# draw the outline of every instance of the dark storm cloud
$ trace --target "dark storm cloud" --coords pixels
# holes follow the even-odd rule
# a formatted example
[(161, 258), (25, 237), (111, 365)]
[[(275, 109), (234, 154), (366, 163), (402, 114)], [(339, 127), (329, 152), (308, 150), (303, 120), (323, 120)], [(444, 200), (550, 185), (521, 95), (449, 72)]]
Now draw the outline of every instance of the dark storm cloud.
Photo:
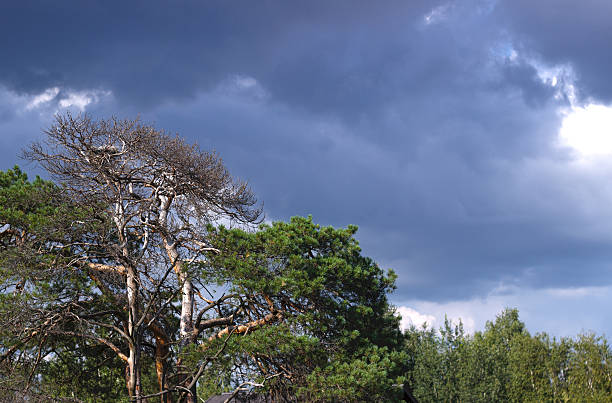
[[(36, 95), (55, 85), (63, 89), (51, 105), (73, 90), (112, 90), (113, 100), (88, 107), (98, 116), (142, 114), (143, 119), (219, 151), (233, 172), (250, 180), (272, 219), (312, 213), (317, 221), (336, 225), (359, 224), (365, 252), (400, 273), (398, 295), (441, 300), (482, 295), (501, 281), (537, 287), (600, 285), (612, 251), (610, 239), (588, 235), (597, 220), (579, 209), (580, 205), (609, 199), (595, 190), (586, 192), (585, 201), (574, 198), (573, 191), (587, 186), (563, 166), (569, 156), (554, 146), (560, 123), (558, 108), (567, 102), (540, 75), (533, 58), (552, 64), (572, 61), (578, 72), (599, 72), (577, 50), (563, 57), (563, 47), (537, 30), (539, 12), (524, 27), (521, 19), (532, 8), (488, 1), (444, 2), (419, 1), (382, 3), (372, 2), (206, 2), (168, 2), (93, 3), (45, 2), (6, 7), (0, 15), (0, 46), (5, 60), (0, 65), (0, 84), (22, 97)], [(3, 135), (36, 112), (13, 114), (7, 109), (7, 123), (0, 125)], [(584, 90), (598, 95), (585, 80)], [(552, 168), (537, 166), (544, 159)]]
[(504, 79), (503, 84), (511, 87), (515, 87), (520, 89), (524, 97), (526, 103), (535, 107), (541, 106), (549, 101), (555, 95), (555, 89), (543, 82), (539, 77), (537, 70), (534, 66), (524, 62), (522, 63), (509, 63), (501, 69)]
[(559, 64), (568, 63), (574, 68), (584, 96), (597, 98), (606, 102), (612, 101), (612, 80), (609, 80), (609, 73), (612, 69), (612, 53), (609, 48), (612, 41), (612, 25), (609, 20), (612, 13), (612, 2), (605, 0), (588, 0), (584, 1), (558, 0), (527, 1), (522, 0), (506, 0), (498, 3), (495, 14), (509, 27), (518, 46), (542, 58), (550, 63)]
[[(329, 100), (334, 104), (368, 98), (367, 84), (359, 79), (370, 80), (373, 88), (378, 75), (384, 74), (379, 65), (369, 66), (377, 71), (369, 77), (362, 76), (362, 65), (394, 55), (361, 53), (362, 41), (376, 46), (383, 38), (397, 40), (390, 35), (380, 35), (375, 31), (382, 29), (400, 34), (401, 28), (412, 23), (436, 3), (426, 1), (406, 3), (395, 1), (382, 8), (371, 2), (237, 2), (211, 1), (204, 6), (198, 1), (160, 2), (89, 2), (85, 8), (80, 2), (42, 2), (12, 3), (4, 7), (0, 22), (0, 46), (3, 50), (4, 61), (0, 69), (2, 80), (9, 88), (29, 92), (41, 91), (49, 86), (60, 85), (76, 88), (89, 88), (100, 86), (113, 90), (119, 98), (138, 103), (158, 103), (167, 98), (191, 97), (231, 74), (248, 74), (261, 80), (282, 98), (300, 97), (314, 105), (333, 92), (326, 87), (331, 83), (341, 91), (338, 100)], [(376, 53), (375, 46), (366, 46), (369, 52)]]
[[(368, 125), (348, 127), (338, 122), (306, 118), (286, 108), (262, 102), (247, 102), (218, 94), (202, 96), (186, 109), (181, 104), (149, 116), (164, 126), (172, 124), (183, 133), (198, 133), (204, 121), (216, 121), (207, 125), (205, 140), (216, 147), (233, 171), (247, 177), (265, 202), (266, 209), (272, 217), (285, 219), (292, 215), (313, 213), (317, 221), (336, 225), (359, 224), (364, 248), (385, 266), (395, 268), (400, 274), (398, 295), (409, 295), (427, 298), (457, 298), (485, 292), (501, 279), (523, 278), (525, 270), (541, 265), (554, 266), (559, 274), (574, 270), (573, 261), (546, 259), (555, 255), (553, 246), (566, 247), (567, 237), (557, 235), (554, 220), (572, 208), (572, 203), (560, 200), (557, 211), (547, 212), (549, 206), (532, 203), (531, 197), (542, 197), (542, 183), (526, 189), (537, 193), (532, 196), (516, 188), (517, 178), (507, 173), (517, 162), (510, 157), (516, 154), (529, 156), (547, 134), (556, 132), (556, 121), (546, 128), (541, 127), (543, 112), (553, 119), (554, 109), (535, 111), (525, 104), (520, 91), (507, 98), (487, 90), (470, 96), (489, 116), (473, 116), (473, 122), (460, 119), (473, 108), (454, 104), (446, 114), (449, 121), (440, 126), (433, 120), (436, 114), (427, 111), (431, 101), (426, 99), (421, 106), (412, 102), (397, 111), (414, 116), (407, 122), (381, 123), (379, 130), (393, 130), (397, 138), (395, 145), (367, 137), (378, 133)], [(594, 269), (584, 271), (580, 281), (573, 283), (575, 277), (557, 276), (558, 284), (589, 284), (599, 280)], [(419, 129), (427, 139), (405, 140), (401, 137)], [(575, 249), (573, 253), (583, 258), (601, 258), (604, 250), (595, 255)], [(550, 196), (557, 197), (559, 192), (553, 188)], [(534, 286), (539, 279), (527, 278)], [(505, 117), (496, 108), (504, 108)], [(483, 105), (498, 105), (495, 109)], [(524, 116), (519, 121), (514, 115)]]

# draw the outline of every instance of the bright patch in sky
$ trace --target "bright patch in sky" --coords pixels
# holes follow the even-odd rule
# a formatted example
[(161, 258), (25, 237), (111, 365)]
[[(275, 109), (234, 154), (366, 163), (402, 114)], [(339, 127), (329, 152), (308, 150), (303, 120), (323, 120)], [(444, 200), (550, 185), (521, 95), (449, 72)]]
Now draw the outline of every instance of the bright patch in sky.
[(250, 76), (240, 75), (235, 75), (227, 78), (226, 80), (222, 81), (217, 89), (221, 94), (231, 96), (229, 97), (248, 98), (260, 101), (264, 100), (268, 97), (268, 93), (256, 79)]
[(590, 104), (584, 107), (573, 107), (563, 120), (559, 135), (560, 140), (562, 144), (570, 147), (579, 152), (583, 156), (607, 155), (612, 153), (612, 107), (599, 104)]
[(104, 92), (98, 91), (82, 91), (78, 92), (67, 92), (66, 96), (58, 102), (60, 108), (67, 108), (74, 107), (82, 111), (90, 104), (98, 101), (100, 95), (107, 95), (109, 94)]
[(51, 101), (58, 95), (60, 91), (58, 87), (54, 87), (48, 89), (42, 93), (33, 97), (31, 101), (26, 105), (26, 110), (34, 109), (46, 103)]
[(423, 314), (409, 307), (403, 306), (397, 307), (397, 311), (401, 316), (402, 319), (400, 327), (404, 330), (409, 329), (412, 325), (418, 328), (422, 328), (424, 326), (432, 327), (436, 321), (436, 319), (433, 315)]
[(429, 25), (438, 22), (444, 18), (449, 7), (449, 6), (450, 5), (446, 4), (445, 5), (439, 6), (433, 9), (427, 14), (424, 17), (424, 21), (426, 25)]
[(88, 105), (97, 103), (103, 98), (109, 97), (112, 93), (110, 91), (96, 90), (73, 91), (68, 89), (62, 89), (58, 87), (51, 87), (39, 94), (31, 96), (19, 96), (15, 94), (10, 94), (13, 99), (25, 101), (25, 105), (22, 107), (25, 111), (53, 109), (58, 113), (60, 109), (75, 108), (82, 112), (85, 110)]

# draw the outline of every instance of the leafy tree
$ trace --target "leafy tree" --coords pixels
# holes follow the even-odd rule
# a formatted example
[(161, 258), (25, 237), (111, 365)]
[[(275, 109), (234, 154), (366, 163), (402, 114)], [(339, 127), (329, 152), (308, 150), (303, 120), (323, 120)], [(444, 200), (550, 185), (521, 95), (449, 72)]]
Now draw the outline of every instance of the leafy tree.
[(407, 375), (408, 381), (412, 388), (415, 396), (421, 401), (439, 401), (442, 396), (442, 384), (444, 376), (442, 363), (443, 357), (441, 345), (441, 341), (436, 333), (435, 329), (418, 329), (413, 327), (406, 332), (406, 338), (405, 349), (410, 359), (410, 369)]
[(471, 336), (463, 334), (460, 324), (454, 327), (446, 322), (439, 332), (429, 329), (409, 329), (406, 333), (406, 350), (411, 358), (407, 377), (416, 397), (423, 402), (447, 401), (452, 402), (528, 402), (609, 401), (612, 394), (610, 387), (611, 374), (610, 357), (611, 351), (605, 339), (592, 335), (580, 335), (574, 340), (568, 338), (552, 339), (546, 334), (530, 335), (519, 318), (517, 309), (507, 309), (486, 325), (485, 330)]
[(575, 400), (584, 401), (604, 401), (609, 400), (612, 395), (612, 352), (606, 340), (593, 334), (582, 334), (577, 337), (573, 344), (573, 354), (571, 354), (567, 377), (568, 396)]
[(551, 356), (550, 345), (543, 336), (533, 337), (526, 333), (522, 333), (515, 336), (512, 340), (511, 350), (508, 356), (508, 371), (510, 375), (510, 382), (507, 389), (509, 401), (553, 401), (556, 395), (553, 379), (558, 376), (557, 370), (548, 365), (552, 358)]

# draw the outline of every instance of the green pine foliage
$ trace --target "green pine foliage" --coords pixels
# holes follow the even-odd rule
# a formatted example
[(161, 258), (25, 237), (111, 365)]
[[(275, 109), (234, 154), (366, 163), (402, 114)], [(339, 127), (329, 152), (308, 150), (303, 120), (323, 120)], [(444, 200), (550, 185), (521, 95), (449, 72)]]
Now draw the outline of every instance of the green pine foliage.
[[(112, 351), (90, 340), (74, 336), (79, 330), (79, 321), (70, 321), (70, 313), (88, 314), (111, 309), (103, 295), (95, 291), (90, 278), (82, 271), (68, 268), (66, 263), (79, 254), (79, 249), (55, 248), (70, 239), (86, 239), (89, 233), (104, 233), (103, 228), (82, 227), (83, 218), (93, 212), (77, 208), (64, 198), (59, 187), (38, 177), (31, 182), (19, 167), (0, 173), (0, 221), (2, 228), (0, 235), (0, 389), (9, 401), (48, 401), (50, 397), (87, 401), (118, 401), (125, 396), (124, 377), (124, 366)], [(98, 329), (99, 335), (107, 337), (104, 329)]]
[[(227, 286), (226, 293), (244, 295), (264, 295), (283, 313), (284, 321), (244, 336), (232, 338), (226, 350), (226, 366), (210, 373), (226, 373), (217, 379), (217, 387), (213, 387), (214, 379), (204, 380), (208, 393), (234, 388), (227, 381), (240, 372), (242, 379), (257, 379), (271, 393), (279, 398), (297, 397), (299, 401), (394, 401), (400, 398), (408, 357), (402, 350), (402, 336), (397, 318), (386, 297), (394, 287), (395, 273), (383, 271), (372, 259), (363, 256), (354, 235), (357, 229), (354, 225), (344, 229), (315, 225), (310, 217), (293, 217), (289, 223), (279, 222), (263, 226), (255, 233), (239, 229), (209, 228), (211, 244), (221, 252), (211, 254), (208, 264), (208, 281)], [(265, 379), (282, 370), (291, 376)]]

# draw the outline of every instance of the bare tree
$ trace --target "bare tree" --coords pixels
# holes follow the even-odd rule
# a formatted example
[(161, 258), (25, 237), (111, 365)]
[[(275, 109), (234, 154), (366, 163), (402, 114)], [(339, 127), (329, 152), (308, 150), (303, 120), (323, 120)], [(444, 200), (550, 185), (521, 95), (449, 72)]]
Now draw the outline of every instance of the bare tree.
[[(194, 272), (211, 250), (207, 237), (207, 225), (221, 219), (253, 224), (261, 218), (261, 211), (248, 185), (232, 177), (217, 154), (200, 150), (196, 145), (186, 144), (182, 139), (133, 120), (108, 119), (96, 121), (87, 116), (66, 115), (57, 117), (54, 125), (48, 130), (45, 143), (34, 143), (25, 153), (26, 158), (40, 163), (64, 188), (65, 192), (74, 203), (97, 213), (83, 220), (108, 217), (113, 229), (81, 245), (80, 255), (72, 257), (69, 264), (87, 271), (102, 293), (115, 300), (119, 311), (106, 313), (121, 321), (104, 321), (101, 316), (77, 318), (83, 329), (78, 334), (108, 346), (126, 363), (126, 383), (130, 396), (136, 401), (142, 401), (141, 360), (144, 340), (148, 337), (155, 342), (155, 362), (162, 401), (170, 400), (168, 362), (172, 340), (163, 314), (174, 309), (174, 301), (180, 298), (179, 349), (194, 341), (203, 328), (224, 327), (232, 322), (232, 316), (222, 315), (203, 323), (202, 314), (218, 305), (218, 301), (205, 298), (194, 283)], [(188, 388), (187, 401), (196, 401), (194, 379), (182, 374), (180, 359), (175, 364), (178, 387)], [(104, 327), (123, 341), (127, 351), (86, 329)], [(206, 305), (199, 315), (195, 315), (198, 302)], [(114, 292), (117, 283), (121, 284), (122, 293)]]

